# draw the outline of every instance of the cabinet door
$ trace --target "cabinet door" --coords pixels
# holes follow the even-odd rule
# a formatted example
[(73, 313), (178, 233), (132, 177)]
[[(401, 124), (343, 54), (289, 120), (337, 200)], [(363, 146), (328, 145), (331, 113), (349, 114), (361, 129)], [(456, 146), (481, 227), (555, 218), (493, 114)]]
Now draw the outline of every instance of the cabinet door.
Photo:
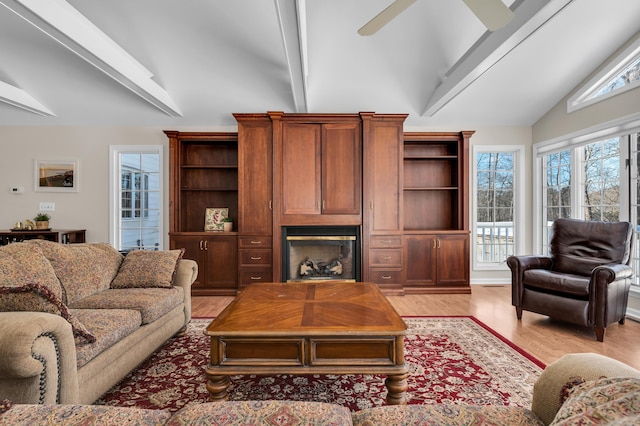
[(359, 123), (349, 123), (347, 124), (323, 124), (322, 132), (322, 214), (340, 214), (359, 215), (361, 208), (361, 132)]
[(270, 235), (272, 231), (272, 224), (273, 216), (272, 212), (273, 170), (272, 162), (273, 152), (271, 121), (266, 117), (259, 119), (243, 119), (238, 116), (238, 149), (239, 173), (238, 194), (239, 216), (238, 231), (242, 233), (249, 233)]
[(321, 213), (321, 125), (313, 124), (283, 123), (282, 163), (282, 212), (287, 215), (298, 214), (308, 215)]
[(219, 294), (235, 294), (238, 288), (237, 281), (237, 276), (238, 272), (237, 265), (237, 240), (235, 236), (221, 236), (208, 237), (205, 241), (205, 250), (207, 262), (206, 275), (207, 288), (214, 290)]
[(170, 236), (170, 249), (177, 249), (184, 248), (185, 250), (183, 258), (193, 260), (198, 264), (198, 276), (192, 286), (192, 289), (196, 290), (205, 286), (206, 269), (207, 265), (203, 258), (202, 254), (204, 247), (203, 239), (199, 236)]
[(405, 260), (405, 286), (434, 286), (436, 283), (437, 263), (437, 236), (433, 235), (405, 235), (404, 240)]
[(392, 122), (390, 123), (376, 123), (371, 125), (364, 150), (365, 158), (364, 174), (365, 208), (368, 213), (368, 232), (373, 233), (380, 233), (402, 230), (401, 189), (402, 168), (400, 139), (402, 128), (402, 123)]
[(438, 235), (439, 244), (438, 253), (438, 284), (445, 286), (469, 286), (469, 235), (465, 234), (461, 235), (454, 234), (450, 235)]

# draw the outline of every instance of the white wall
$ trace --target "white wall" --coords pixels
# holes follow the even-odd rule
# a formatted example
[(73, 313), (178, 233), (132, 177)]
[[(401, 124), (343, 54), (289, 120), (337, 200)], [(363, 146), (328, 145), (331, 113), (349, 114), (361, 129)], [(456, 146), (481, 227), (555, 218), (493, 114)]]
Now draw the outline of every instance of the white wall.
[[(109, 144), (158, 144), (168, 146), (168, 141), (161, 129), (136, 127), (121, 128), (101, 127), (0, 127), (0, 206), (0, 228), (7, 229), (12, 228), (15, 222), (33, 218), (39, 210), (39, 202), (55, 202), (56, 210), (50, 213), (51, 217), (50, 226), (59, 229), (87, 229), (87, 241), (94, 242), (108, 241), (109, 211), (109, 177)], [(34, 163), (35, 159), (50, 160), (79, 159), (78, 179), (79, 193), (34, 192)], [(10, 187), (24, 186), (24, 193), (19, 195), (10, 193)]]
[(567, 112), (567, 100), (583, 85), (596, 75), (600, 70), (630, 45), (640, 38), (640, 32), (635, 34), (632, 38), (615, 52), (599, 67), (590, 74), (585, 80), (581, 82), (568, 94), (540, 119), (533, 127), (533, 143), (537, 143), (554, 140), (567, 136), (568, 137), (584, 131), (584, 130), (597, 127), (605, 123), (612, 122), (624, 117), (631, 116), (640, 112), (640, 87), (633, 89), (597, 103), (570, 113)]

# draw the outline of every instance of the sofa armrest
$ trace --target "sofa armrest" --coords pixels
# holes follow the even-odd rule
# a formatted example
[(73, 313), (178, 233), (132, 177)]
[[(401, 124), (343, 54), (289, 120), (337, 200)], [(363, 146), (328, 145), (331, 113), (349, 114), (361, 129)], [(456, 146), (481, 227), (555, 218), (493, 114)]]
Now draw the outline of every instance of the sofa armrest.
[(184, 291), (185, 319), (185, 325), (189, 323), (191, 319), (191, 314), (192, 310), (191, 305), (191, 287), (198, 275), (198, 264), (192, 260), (183, 258), (179, 261), (177, 270), (174, 278), (173, 285), (178, 287), (182, 287)]
[(74, 402), (78, 400), (76, 347), (71, 326), (64, 318), (57, 315), (39, 312), (1, 312), (0, 317), (0, 398), (5, 398), (18, 403), (59, 403)]
[(534, 385), (533, 397), (531, 410), (547, 425), (551, 423), (560, 407), (563, 387), (577, 379), (586, 381), (606, 377), (629, 377), (640, 378), (640, 371), (614, 359), (594, 353), (577, 353), (565, 355), (547, 366)]

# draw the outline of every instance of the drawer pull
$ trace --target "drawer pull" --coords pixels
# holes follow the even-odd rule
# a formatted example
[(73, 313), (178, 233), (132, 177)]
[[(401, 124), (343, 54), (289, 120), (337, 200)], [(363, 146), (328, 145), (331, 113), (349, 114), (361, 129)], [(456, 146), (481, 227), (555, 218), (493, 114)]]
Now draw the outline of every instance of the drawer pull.
[(386, 276), (384, 275), (380, 277), (381, 279), (388, 280), (392, 278), (391, 276)]
[(257, 245), (262, 244), (262, 241), (257, 240), (257, 241), (255, 240), (253, 240), (249, 243), (252, 244)]
[(391, 260), (391, 256), (381, 256), (381, 259), (384, 260)]
[(255, 257), (254, 258), (253, 256), (249, 258), (252, 260), (261, 260), (262, 258), (261, 256)]
[(261, 280), (262, 278), (261, 276), (255, 277), (256, 276), (251, 276), (250, 279), (253, 280)]

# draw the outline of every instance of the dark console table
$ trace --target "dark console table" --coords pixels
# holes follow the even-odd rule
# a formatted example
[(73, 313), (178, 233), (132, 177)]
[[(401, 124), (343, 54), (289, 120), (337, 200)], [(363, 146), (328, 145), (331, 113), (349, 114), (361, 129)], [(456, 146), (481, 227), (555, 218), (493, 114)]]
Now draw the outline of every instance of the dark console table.
[(77, 243), (85, 243), (86, 230), (64, 230), (60, 229), (40, 230), (35, 230), (18, 230), (14, 231), (10, 230), (0, 230), (0, 245), (6, 245), (13, 242), (18, 242), (31, 239), (42, 239), (66, 244)]

